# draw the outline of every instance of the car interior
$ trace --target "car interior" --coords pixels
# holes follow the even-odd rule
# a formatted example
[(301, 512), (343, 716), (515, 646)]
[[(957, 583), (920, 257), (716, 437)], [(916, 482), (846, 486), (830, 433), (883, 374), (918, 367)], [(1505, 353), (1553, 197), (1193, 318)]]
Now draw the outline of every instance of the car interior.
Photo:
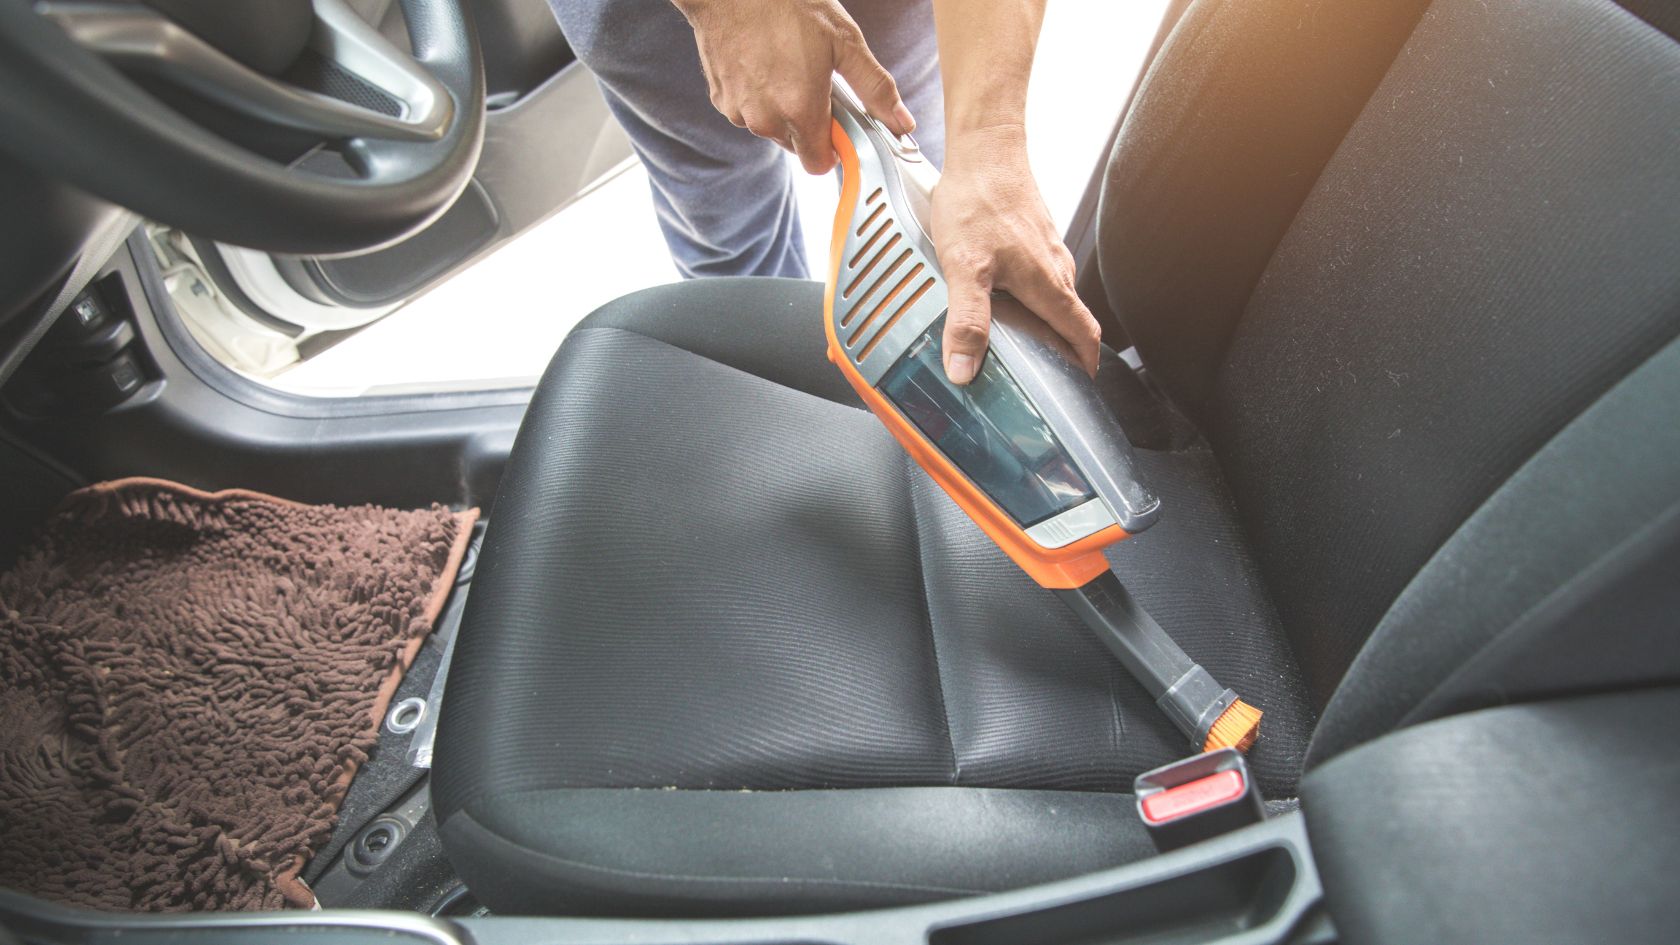
[[(270, 387), (210, 352), (164, 272), (186, 260), (294, 359), (368, 324), (564, 207), (630, 153), (543, 4), (534, 0), (5, 0), (0, 28), (0, 569), (37, 560), (41, 530), (114, 483), (169, 481), (198, 496), (240, 489), (303, 504), (435, 510), (435, 524), (386, 537), (387, 554), (435, 548), (422, 631), (373, 705), (375, 722), (290, 872), (284, 901), (198, 898), (64, 901), (53, 850), (1, 862), (0, 945), (117, 942), (742, 943), (1661, 942), (1680, 929), (1680, 793), (1680, 69), (1680, 3), (1657, 0), (1173, 0), (1140, 77), (1085, 63), (1091, 83), (1137, 84), (1066, 239), (1106, 342), (1097, 387), (1163, 510), (1154, 527), (1107, 550), (1107, 563), (1190, 656), (1265, 712), (1243, 816), (1174, 835), (1139, 815), (1152, 773), (1187, 755), (1171, 723), (1054, 593), (1034, 583), (894, 441), (824, 354), (822, 282), (717, 277), (649, 288), (602, 306), (572, 330), (535, 386), (307, 398)], [(22, 802), (39, 753), (84, 736), (91, 708), (35, 739), (20, 708), (31, 668), (1, 654), (0, 841), (39, 834)], [(42, 626), (0, 577), (0, 637), (25, 641)], [(246, 837), (207, 821), (236, 872)]]

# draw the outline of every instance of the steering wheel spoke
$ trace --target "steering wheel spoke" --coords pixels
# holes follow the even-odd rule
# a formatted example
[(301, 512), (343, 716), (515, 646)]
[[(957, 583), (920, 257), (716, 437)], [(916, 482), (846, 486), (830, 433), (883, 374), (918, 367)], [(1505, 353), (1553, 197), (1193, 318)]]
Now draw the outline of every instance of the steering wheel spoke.
[(311, 0), (314, 17), (307, 49), (341, 80), (363, 85), (393, 105), (391, 114), (265, 75), (228, 55), (155, 9), (139, 4), (46, 0), (35, 5), (36, 12), (56, 22), (74, 41), (126, 71), (145, 73), (170, 82), (224, 107), (260, 121), (337, 140), (356, 138), (427, 142), (441, 140), (453, 121), (455, 105), (446, 87), (359, 16), (342, 0)]

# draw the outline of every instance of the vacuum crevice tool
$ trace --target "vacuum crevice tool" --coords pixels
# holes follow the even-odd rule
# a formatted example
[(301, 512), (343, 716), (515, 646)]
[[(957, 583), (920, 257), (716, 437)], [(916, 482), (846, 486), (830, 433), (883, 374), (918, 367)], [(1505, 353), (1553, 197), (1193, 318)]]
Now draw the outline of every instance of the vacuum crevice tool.
[(1208, 671), (1192, 660), (1136, 601), (1112, 571), (1107, 571), (1079, 588), (1055, 590), (1057, 595), (1076, 613), (1150, 695), (1179, 730), (1201, 751), (1230, 747), (1246, 752), (1257, 738), (1261, 712), (1241, 700), (1232, 689), (1221, 686)]
[(841, 167), (841, 194), (832, 237), (824, 310), (828, 357), (905, 450), (993, 541), (1039, 585), (1054, 590), (1141, 683), (1198, 752), (1229, 746), (1245, 751), (1256, 739), (1261, 713), (1215, 681), (1141, 608), (1111, 570), (1103, 549), (1151, 526), (1162, 504), (1142, 481), (1131, 445), (1065, 342), (1011, 296), (993, 294), (990, 345), (971, 383), (957, 387), (944, 374), (942, 341), (949, 295), (928, 230), (931, 195), (938, 176), (909, 135), (895, 135), (866, 113), (842, 80), (835, 79), (832, 140)]

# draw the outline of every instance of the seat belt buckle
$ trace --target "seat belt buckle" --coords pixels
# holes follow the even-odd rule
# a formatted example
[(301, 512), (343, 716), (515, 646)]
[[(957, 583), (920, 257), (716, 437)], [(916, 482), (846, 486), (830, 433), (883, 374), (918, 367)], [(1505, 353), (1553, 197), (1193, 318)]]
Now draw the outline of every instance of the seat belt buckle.
[(1139, 815), (1159, 852), (1165, 852), (1261, 821), (1265, 816), (1262, 800), (1249, 771), (1243, 754), (1232, 748), (1221, 748), (1162, 766), (1136, 777), (1133, 786)]

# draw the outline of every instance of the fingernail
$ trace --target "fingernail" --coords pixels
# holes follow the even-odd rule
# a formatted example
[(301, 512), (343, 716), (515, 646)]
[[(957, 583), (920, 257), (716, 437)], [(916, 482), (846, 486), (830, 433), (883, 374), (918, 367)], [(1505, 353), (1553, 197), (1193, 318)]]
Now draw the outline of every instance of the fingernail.
[(947, 374), (950, 381), (960, 386), (968, 384), (973, 378), (975, 374), (975, 362), (972, 356), (965, 354), (953, 354), (949, 359), (947, 366)]
[(916, 123), (913, 117), (904, 103), (901, 101), (894, 107), (894, 115), (901, 127), (905, 129), (905, 133), (910, 133), (915, 131)]

